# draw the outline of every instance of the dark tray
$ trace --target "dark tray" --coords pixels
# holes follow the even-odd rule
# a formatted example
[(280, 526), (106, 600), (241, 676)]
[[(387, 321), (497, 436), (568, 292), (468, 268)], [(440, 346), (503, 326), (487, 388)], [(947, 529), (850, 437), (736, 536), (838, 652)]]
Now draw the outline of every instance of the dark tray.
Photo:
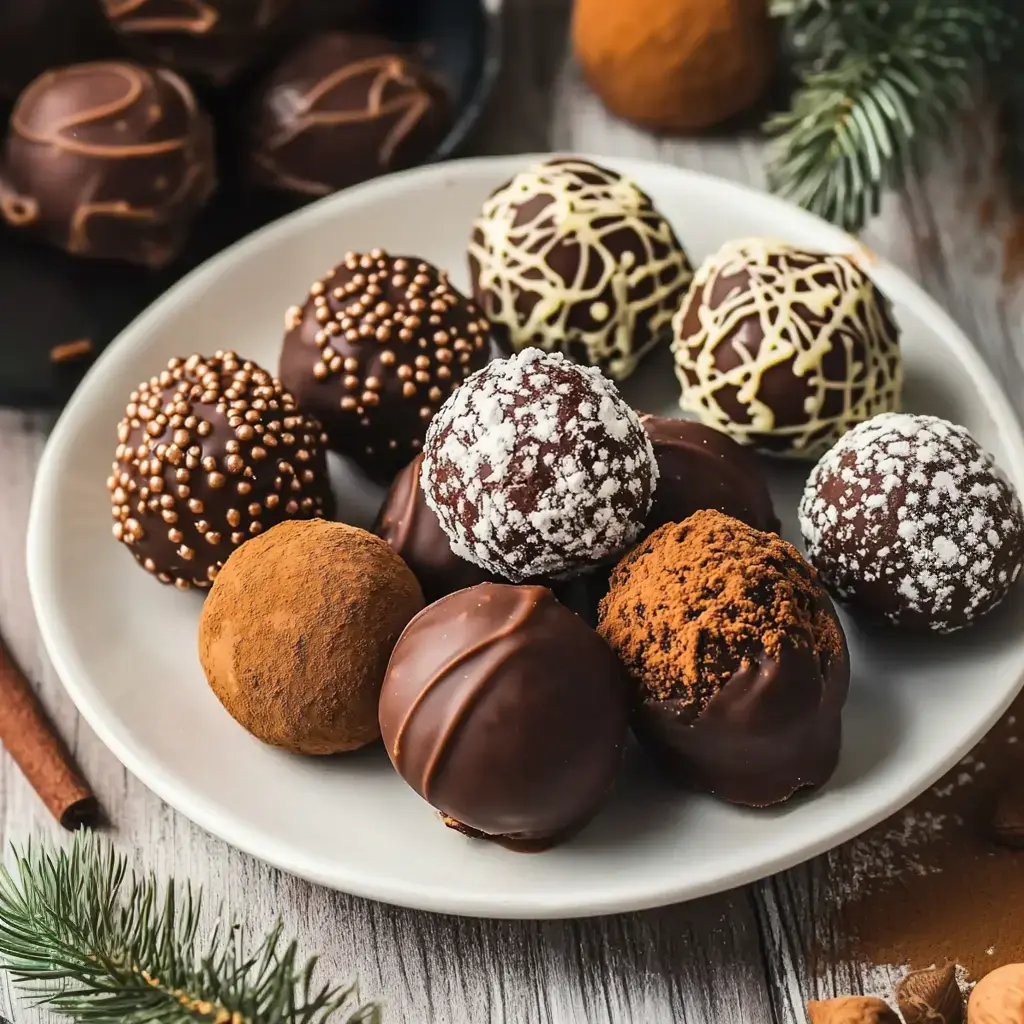
[[(0, 405), (33, 408), (61, 406), (67, 399), (94, 358), (136, 316), (183, 275), (232, 242), (295, 208), (295, 203), (230, 184), (239, 177), (231, 165), (239, 149), (233, 145), (231, 127), (247, 82), (230, 91), (203, 95), (204, 103), (213, 111), (222, 139), (221, 178), (227, 181), (204, 212), (185, 253), (168, 268), (155, 272), (121, 264), (77, 259), (21, 237), (0, 226)], [(443, 73), (454, 89), (458, 116), (454, 127), (433, 157), (441, 160), (456, 153), (479, 116), (495, 77), (499, 59), (498, 18), (495, 4), (486, 5), (484, 0), (390, 0), (384, 24), (376, 27), (418, 45), (428, 62)], [(55, 364), (50, 357), (53, 347), (86, 338), (93, 345), (88, 357)], [(319, 0), (327, 8), (335, 0)]]

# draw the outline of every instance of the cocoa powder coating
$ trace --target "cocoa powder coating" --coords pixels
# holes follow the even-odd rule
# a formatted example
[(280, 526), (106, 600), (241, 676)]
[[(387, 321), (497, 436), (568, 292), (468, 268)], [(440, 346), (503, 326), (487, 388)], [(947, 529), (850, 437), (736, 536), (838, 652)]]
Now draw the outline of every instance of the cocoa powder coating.
[(405, 625), (423, 606), (423, 595), (412, 572), (384, 541), (360, 529), (338, 523), (315, 520), (282, 523), (236, 550), (223, 567), (204, 605), (199, 632), (200, 659), (211, 688), (231, 715), (261, 741), (302, 754), (329, 754), (357, 749), (379, 738), (378, 700), (389, 657)]

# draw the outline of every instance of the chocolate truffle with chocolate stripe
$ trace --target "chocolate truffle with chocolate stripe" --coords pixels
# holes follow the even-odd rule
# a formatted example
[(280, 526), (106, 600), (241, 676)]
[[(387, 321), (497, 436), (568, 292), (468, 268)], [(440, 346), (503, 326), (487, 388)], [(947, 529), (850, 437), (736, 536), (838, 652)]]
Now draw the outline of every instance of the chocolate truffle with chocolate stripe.
[(643, 355), (655, 344), (670, 337), (671, 321), (691, 281), (693, 270), (671, 226), (644, 192), (621, 174), (579, 158), (559, 158), (525, 169), (490, 196), (474, 225), (468, 253), (474, 298), (491, 321), (497, 342), (509, 353), (534, 345), (548, 351), (561, 351), (580, 363), (597, 366), (617, 381), (631, 375)]
[(372, 479), (387, 482), (421, 450), (429, 421), (460, 382), (486, 362), (489, 352), (488, 325), (471, 302), (454, 289), (443, 271), (415, 257), (393, 257), (378, 249), (366, 254), (349, 253), (340, 264), (311, 286), (303, 305), (290, 307), (285, 314), (286, 332), (280, 362), (280, 378), (304, 410), (317, 417), (328, 434), (331, 448), (354, 459)]
[(853, 426), (877, 413), (897, 410), (900, 402), (903, 373), (898, 340), (899, 332), (888, 300), (851, 256), (807, 251), (779, 242), (756, 238), (729, 242), (702, 264), (674, 321), (676, 373), (682, 388), (680, 407), (737, 441), (774, 454), (800, 458), (815, 458)]
[(138, 562), (161, 581), (182, 588), (210, 586), (230, 553), (247, 540), (285, 519), (310, 519), (329, 515), (333, 509), (324, 453), (324, 437), (318, 422), (300, 412), (293, 399), (267, 371), (231, 352), (171, 359), (166, 368), (133, 391), (118, 430), (118, 442), (108, 488), (112, 496), (114, 538), (128, 546)]
[(75, 65), (48, 72), (31, 83), (19, 97), (11, 117), (4, 164), (0, 171), (0, 218), (12, 227), (40, 237), (74, 255), (122, 260), (157, 268), (173, 260), (185, 243), (193, 220), (213, 190), (215, 183), (212, 127), (188, 84), (172, 72), (118, 60)]

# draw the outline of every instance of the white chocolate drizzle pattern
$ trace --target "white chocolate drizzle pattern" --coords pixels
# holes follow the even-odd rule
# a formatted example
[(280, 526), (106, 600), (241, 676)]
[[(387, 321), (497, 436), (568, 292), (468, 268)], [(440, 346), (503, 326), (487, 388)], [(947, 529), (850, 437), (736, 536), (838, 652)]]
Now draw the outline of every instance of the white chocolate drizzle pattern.
[(520, 173), (487, 200), (476, 222), (468, 250), (475, 298), (492, 324), (506, 333), (508, 348), (517, 352), (528, 346), (561, 351), (579, 361), (598, 366), (615, 379), (627, 378), (650, 347), (667, 335), (672, 318), (692, 277), (692, 268), (669, 223), (631, 180), (581, 159), (565, 158), (536, 165)]
[[(702, 264), (674, 321), (673, 350), (681, 391), (680, 408), (742, 443), (783, 455), (813, 458), (856, 424), (876, 414), (899, 409), (903, 374), (896, 327), (888, 300), (850, 256), (806, 251), (765, 238), (730, 241)], [(791, 373), (780, 399), (779, 371)], [(772, 396), (766, 395), (765, 379), (772, 373)]]

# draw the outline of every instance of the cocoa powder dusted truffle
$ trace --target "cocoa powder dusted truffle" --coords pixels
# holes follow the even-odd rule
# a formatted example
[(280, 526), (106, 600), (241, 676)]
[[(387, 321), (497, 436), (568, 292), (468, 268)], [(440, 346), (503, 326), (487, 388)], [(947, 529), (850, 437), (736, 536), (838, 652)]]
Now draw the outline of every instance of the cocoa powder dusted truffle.
[(467, 380), (430, 423), (420, 477), (425, 499), (437, 517), (456, 554), (504, 578), (518, 583), (532, 577), (558, 577), (602, 563), (635, 541), (643, 529), (658, 476), (653, 449), (636, 413), (624, 402), (614, 385), (595, 367), (579, 367), (560, 354), (530, 348), (506, 360), (494, 361)]
[(636, 184), (616, 172), (579, 158), (558, 158), (528, 168), (491, 194), (475, 223), (468, 251), (474, 298), (491, 321), (497, 342), (509, 353), (531, 346), (560, 351), (582, 363), (597, 366), (616, 380), (629, 377), (646, 351), (670, 333), (670, 323), (693, 277), (689, 262), (669, 223)]
[(199, 629), (199, 654), (209, 684), (228, 712), (247, 730), (262, 741), (297, 753), (325, 755), (356, 749), (378, 739), (377, 704), (389, 657), (405, 625), (423, 606), (423, 598), (413, 574), (382, 540), (349, 525), (316, 520), (281, 523), (231, 554), (204, 604)]
[(807, 251), (767, 239), (744, 239), (727, 243), (701, 265), (674, 321), (673, 349), (681, 391), (680, 407), (739, 442), (781, 456), (815, 458), (851, 427), (875, 414), (899, 409), (903, 372), (898, 342), (899, 332), (888, 300), (851, 256)]
[(442, 812), (448, 825), (473, 835), (534, 849), (552, 845), (580, 828), (592, 817), (612, 786), (621, 758), (627, 731), (628, 701), (626, 681), (610, 648), (580, 618), (557, 602), (551, 592), (543, 587), (485, 584), (452, 594), (427, 608), (410, 622), (394, 650), (381, 693), (379, 726), (390, 758), (408, 785)]
[(0, 217), (12, 227), (40, 237), (74, 255), (121, 260), (158, 268), (172, 260), (185, 244), (193, 220), (212, 192), (216, 181), (211, 121), (198, 105), (190, 86), (173, 72), (120, 61), (78, 64), (47, 72), (32, 82), (19, 97), (11, 116), (4, 163), (0, 173)]
[(950, 632), (965, 627), (1000, 603), (1020, 574), (1024, 556), (1024, 515), (1020, 499), (989, 453), (982, 449), (965, 428), (933, 416), (885, 413), (854, 428), (818, 462), (808, 479), (798, 513), (809, 557), (832, 592), (855, 609), (900, 626)]
[(332, 508), (322, 432), (316, 421), (300, 412), (292, 398), (267, 371), (229, 351), (170, 360), (166, 368), (133, 391), (118, 430), (118, 442), (108, 488), (112, 496), (114, 538), (126, 545), (140, 564), (160, 580), (180, 588), (209, 587), (233, 549), (285, 519), (307, 519), (329, 514)]
[(321, 420), (333, 449), (354, 459), (370, 477), (387, 482), (421, 450), (429, 421), (455, 388), (488, 359), (488, 325), (473, 304), (451, 286), (445, 273), (423, 260), (374, 250), (366, 254), (349, 253), (340, 264), (311, 286), (303, 305), (290, 307), (285, 315), (286, 334), (280, 360), (280, 378), (304, 409)]
[(816, 574), (791, 544), (709, 509), (696, 513), (683, 523), (664, 525), (623, 558), (612, 574), (610, 591), (600, 604), (598, 631), (616, 652), (635, 684), (634, 732), (671, 779), (740, 804), (763, 806), (786, 800), (801, 788), (823, 784), (835, 768), (840, 750), (840, 715), (848, 690), (850, 666), (844, 633), (833, 607)]

